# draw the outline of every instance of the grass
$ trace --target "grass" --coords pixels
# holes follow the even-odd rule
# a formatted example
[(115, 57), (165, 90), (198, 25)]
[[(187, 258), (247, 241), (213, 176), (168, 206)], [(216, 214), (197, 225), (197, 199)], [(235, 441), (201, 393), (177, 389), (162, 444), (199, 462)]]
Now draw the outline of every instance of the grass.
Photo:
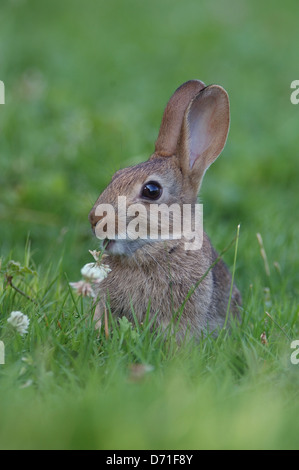
[[(76, 298), (66, 289), (64, 275), (57, 271), (47, 275), (26, 273), (24, 282), (15, 280), (30, 296), (37, 296), (38, 306), (10, 288), (1, 291), (2, 310), (9, 313), (16, 305), (31, 318), (29, 334), (20, 338), (2, 319), (2, 337), (6, 347), (6, 366), (1, 368), (1, 419), (0, 442), (2, 448), (62, 448), (143, 449), (263, 448), (293, 448), (297, 446), (298, 374), (296, 367), (290, 363), (290, 341), (297, 329), (297, 313), (294, 308), (285, 315), (277, 315), (276, 319), (283, 328), (284, 332), (257, 307), (260, 297), (252, 291), (241, 326), (234, 324), (230, 333), (222, 331), (217, 339), (208, 337), (199, 344), (191, 341), (179, 347), (171, 336), (165, 341), (159, 333), (153, 334), (147, 325), (131, 325), (122, 319), (119, 323), (109, 317), (109, 338), (102, 332), (98, 337), (91, 321), (91, 299)], [(267, 343), (263, 344), (259, 336), (266, 332)], [(277, 311), (268, 304), (268, 309)]]
[[(278, 313), (277, 306), (266, 306), (273, 312), (284, 332), (258, 307), (261, 297), (254, 291), (247, 300), (242, 325), (233, 325), (230, 334), (222, 331), (217, 339), (209, 337), (198, 344), (191, 341), (179, 347), (171, 336), (166, 342), (161, 335), (152, 333), (147, 325), (131, 325), (123, 320), (118, 323), (109, 317), (109, 338), (102, 332), (98, 337), (91, 321), (89, 299), (76, 298), (66, 289), (64, 275), (58, 272), (47, 275), (25, 274), (26, 282), (16, 281), (30, 296), (38, 294), (38, 306), (8, 287), (1, 292), (2, 310), (9, 313), (16, 305), (31, 318), (29, 334), (20, 338), (2, 319), (2, 337), (6, 346), (6, 366), (1, 368), (1, 419), (0, 442), (2, 448), (27, 448), (176, 449), (231, 448), (297, 448), (298, 373), (295, 365), (290, 364), (290, 340), (298, 330), (296, 309), (288, 309), (288, 315)], [(266, 332), (267, 343), (263, 344), (259, 336)], [(139, 370), (135, 364), (144, 365)]]
[[(0, 79), (5, 82), (6, 104), (0, 108), (0, 339), (5, 343), (5, 365), (0, 365), (0, 448), (121, 449), (298, 448), (298, 402), (299, 366), (291, 363), (291, 341), (299, 338), (298, 317), (299, 258), (298, 253), (298, 108), (290, 103), (290, 82), (297, 78), (298, 8), (297, 1), (275, 2), (187, 1), (139, 2), (135, 0), (107, 2), (88, 0), (83, 8), (80, 1), (50, 2), (3, 0), (0, 7)], [(192, 77), (223, 85), (230, 95), (232, 117), (229, 138), (223, 154), (207, 172), (200, 197), (204, 205), (204, 226), (219, 253), (229, 245), (240, 223), (237, 259), (232, 246), (224, 255), (243, 297), (242, 323), (220, 333), (219, 338), (207, 337), (198, 344), (191, 340), (179, 347), (171, 336), (165, 341), (157, 331), (154, 335), (146, 324), (137, 325), (109, 318), (109, 335), (95, 333), (91, 319), (92, 308), (89, 299), (77, 298), (67, 283), (78, 279), (80, 267), (91, 260), (87, 250), (98, 248), (89, 228), (86, 215), (116, 169), (147, 159), (153, 149), (164, 105), (177, 86)], [(15, 334), (6, 321), (12, 310), (19, 310), (30, 317), (29, 334), (22, 336)], [(26, 297), (8, 284), (6, 274), (12, 275), (12, 282)]]

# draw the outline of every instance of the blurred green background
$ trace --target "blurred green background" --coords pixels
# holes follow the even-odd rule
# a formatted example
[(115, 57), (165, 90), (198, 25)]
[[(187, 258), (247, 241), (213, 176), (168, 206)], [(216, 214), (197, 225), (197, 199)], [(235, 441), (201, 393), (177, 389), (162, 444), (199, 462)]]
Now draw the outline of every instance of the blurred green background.
[[(299, 79), (299, 1), (167, 0), (85, 0), (0, 0), (0, 78), (5, 84), (5, 105), (0, 105), (0, 257), (23, 261), (27, 238), (31, 240), (32, 257), (40, 277), (31, 283), (44, 303), (33, 312), (29, 301), (2, 286), (3, 303), (0, 307), (1, 323), (4, 327), (10, 311), (19, 307), (30, 315), (32, 327), (27, 339), (17, 338), (7, 348), (10, 364), (1, 370), (4, 386), (1, 414), (1, 447), (25, 446), (74, 447), (90, 446), (98, 431), (102, 446), (192, 447), (296, 447), (298, 443), (298, 367), (289, 364), (290, 338), (264, 314), (267, 308), (293, 339), (297, 338), (298, 326), (299, 262), (298, 249), (299, 105), (291, 105), (291, 81)], [(221, 251), (235, 236), (237, 225), (241, 224), (236, 280), (244, 299), (244, 322), (236, 342), (233, 335), (227, 343), (208, 341), (190, 355), (183, 351), (169, 373), (168, 354), (161, 348), (127, 342), (127, 350), (114, 339), (96, 341), (93, 329), (85, 326), (83, 314), (76, 314), (64, 275), (55, 283), (54, 275), (44, 275), (50, 266), (60, 269), (71, 280), (78, 280), (81, 266), (91, 260), (88, 250), (98, 247), (86, 217), (94, 202), (117, 169), (143, 161), (152, 154), (164, 107), (174, 90), (185, 81), (193, 78), (222, 85), (229, 93), (231, 104), (231, 125), (227, 144), (221, 156), (208, 171), (203, 182), (200, 198), (204, 205), (204, 227), (216, 248)], [(140, 387), (128, 385), (126, 367), (137, 361), (155, 364), (154, 378)], [(35, 388), (16, 389), (16, 384), (24, 378), (24, 356)], [(256, 236), (257, 231), (262, 235), (270, 269), (270, 276), (266, 273)], [(264, 327), (269, 337), (269, 347), (259, 340)], [(231, 268), (234, 249), (224, 255)], [(277, 344), (283, 343), (283, 354)]]
[[(26, 239), (29, 233), (36, 263), (55, 262), (56, 256), (64, 254), (64, 268), (70, 277), (86, 260), (87, 250), (96, 246), (86, 215), (116, 169), (147, 159), (152, 152), (165, 103), (178, 85), (191, 78), (199, 78), (207, 84), (216, 83), (225, 87), (231, 99), (231, 126), (227, 145), (218, 161), (209, 169), (202, 187), (201, 200), (204, 204), (205, 228), (217, 248), (222, 249), (234, 235), (237, 224), (241, 222), (241, 236), (237, 276), (243, 288), (247, 288), (255, 279), (259, 249), (255, 234), (261, 231), (270, 261), (279, 263), (283, 277), (292, 278), (293, 289), (298, 283), (298, 135), (299, 107), (290, 103), (290, 82), (299, 78), (298, 61), (298, 4), (295, 0), (277, 1), (185, 1), (168, 0), (147, 2), (136, 0), (88, 1), (0, 0), (0, 78), (6, 86), (6, 104), (0, 107), (0, 199), (1, 253), (6, 254), (12, 249), (16, 257), (23, 252)], [(232, 254), (228, 254), (227, 261), (231, 262)]]

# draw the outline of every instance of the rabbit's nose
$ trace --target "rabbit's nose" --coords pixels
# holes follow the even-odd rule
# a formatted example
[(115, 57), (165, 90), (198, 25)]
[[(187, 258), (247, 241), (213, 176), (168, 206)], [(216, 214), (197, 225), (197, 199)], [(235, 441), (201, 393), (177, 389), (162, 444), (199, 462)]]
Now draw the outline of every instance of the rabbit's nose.
[(97, 224), (104, 216), (105, 215), (98, 216), (95, 214), (95, 210), (93, 208), (90, 212), (88, 217), (91, 225), (94, 230)]

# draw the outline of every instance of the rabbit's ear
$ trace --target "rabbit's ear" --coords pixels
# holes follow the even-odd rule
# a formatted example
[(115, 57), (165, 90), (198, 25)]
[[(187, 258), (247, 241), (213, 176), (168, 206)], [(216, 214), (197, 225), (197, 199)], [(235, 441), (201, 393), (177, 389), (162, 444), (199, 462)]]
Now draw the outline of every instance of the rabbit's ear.
[(176, 152), (185, 113), (191, 100), (203, 89), (205, 88), (205, 84), (198, 80), (190, 80), (179, 87), (174, 93), (170, 99), (165, 109), (162, 120), (158, 137), (155, 146), (155, 154), (161, 156), (173, 156)]
[(195, 96), (189, 105), (185, 113), (184, 118), (179, 146), (180, 163), (184, 174), (189, 176), (192, 184), (196, 190), (198, 190), (201, 180), (206, 170), (215, 160), (221, 152), (225, 144), (229, 128), (229, 101), (227, 93), (222, 87), (216, 85), (212, 85), (205, 88)]

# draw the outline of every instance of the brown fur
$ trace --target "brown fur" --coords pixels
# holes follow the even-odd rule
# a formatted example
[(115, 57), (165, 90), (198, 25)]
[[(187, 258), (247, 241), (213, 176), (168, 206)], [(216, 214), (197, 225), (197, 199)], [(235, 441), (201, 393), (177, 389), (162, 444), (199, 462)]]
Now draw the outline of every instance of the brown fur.
[[(127, 208), (131, 203), (141, 202), (147, 207), (155, 202), (140, 200), (140, 189), (143, 184), (151, 180), (157, 181), (163, 186), (163, 193), (158, 203), (195, 204), (202, 178), (207, 168), (217, 157), (225, 144), (229, 123), (229, 104), (226, 92), (220, 87), (214, 85), (207, 87), (200, 81), (193, 80), (184, 84), (174, 93), (165, 110), (154, 153), (147, 162), (117, 172), (110, 183), (97, 200), (89, 216), (92, 227), (109, 222), (108, 218), (96, 216), (95, 211), (99, 204), (108, 203), (113, 205), (116, 210), (118, 196), (127, 196)], [(107, 301), (114, 315), (132, 317), (132, 308), (141, 323), (149, 307), (150, 317), (156, 316), (157, 324), (166, 328), (185, 301), (188, 292), (207, 272), (218, 256), (205, 233), (202, 248), (196, 251), (184, 249), (184, 239), (135, 244), (120, 244), (125, 253), (108, 252), (105, 262), (109, 264), (111, 271), (101, 284), (95, 318), (96, 322), (101, 320)], [(187, 330), (198, 337), (207, 329), (213, 330), (224, 325), (231, 286), (231, 274), (221, 259), (207, 274), (184, 306), (180, 321), (179, 337), (183, 336)], [(231, 303), (231, 313), (237, 316), (241, 298), (239, 291), (234, 285)], [(197, 146), (201, 149), (197, 153)]]

